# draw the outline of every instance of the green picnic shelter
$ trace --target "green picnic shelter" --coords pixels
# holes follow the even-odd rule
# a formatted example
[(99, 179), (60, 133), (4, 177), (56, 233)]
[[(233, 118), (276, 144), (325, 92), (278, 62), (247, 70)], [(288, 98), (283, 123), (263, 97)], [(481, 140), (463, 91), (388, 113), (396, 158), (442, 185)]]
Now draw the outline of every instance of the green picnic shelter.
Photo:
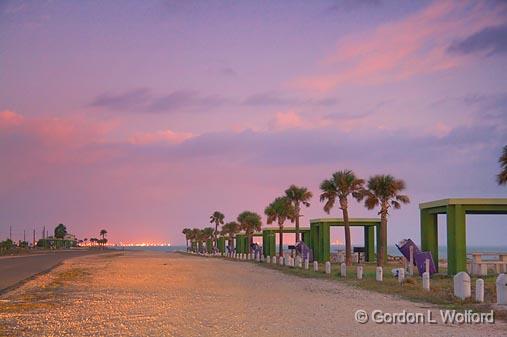
[[(321, 262), (325, 262), (330, 260), (330, 247), (331, 243), (330, 238), (330, 226), (344, 226), (344, 222), (342, 218), (319, 218), (319, 219), (310, 219), (310, 248), (312, 248), (314, 260)], [(351, 218), (349, 221), (350, 226), (356, 227), (359, 226), (364, 228), (364, 238), (365, 260), (368, 262), (374, 261), (375, 257), (375, 237), (376, 235), (377, 247), (377, 256), (380, 248), (379, 240), (380, 238), (380, 224), (381, 220), (378, 218)], [(387, 260), (387, 251), (384, 255)]]
[(423, 251), (431, 251), (437, 269), (438, 271), (438, 214), (446, 214), (447, 218), (447, 247), (448, 275), (453, 275), (459, 272), (467, 270), (466, 259), (466, 214), (507, 214), (507, 198), (449, 198), (419, 204), (420, 212), (421, 247)]

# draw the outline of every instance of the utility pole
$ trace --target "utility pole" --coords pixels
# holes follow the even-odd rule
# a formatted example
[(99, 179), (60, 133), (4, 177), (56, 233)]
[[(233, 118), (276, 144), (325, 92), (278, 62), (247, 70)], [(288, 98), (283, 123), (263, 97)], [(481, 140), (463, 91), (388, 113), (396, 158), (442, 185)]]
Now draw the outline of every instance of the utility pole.
[(9, 228), (9, 238), (12, 242), (12, 225), (10, 225)]
[(35, 239), (36, 241), (35, 236), (35, 228), (34, 226), (33, 233), (33, 241), (32, 245), (34, 248), (36, 244)]
[(45, 228), (45, 224), (43, 227), (42, 235), (42, 239), (45, 239), (45, 230), (46, 232)]
[(23, 233), (23, 241), (26, 242), (26, 231), (24, 228)]

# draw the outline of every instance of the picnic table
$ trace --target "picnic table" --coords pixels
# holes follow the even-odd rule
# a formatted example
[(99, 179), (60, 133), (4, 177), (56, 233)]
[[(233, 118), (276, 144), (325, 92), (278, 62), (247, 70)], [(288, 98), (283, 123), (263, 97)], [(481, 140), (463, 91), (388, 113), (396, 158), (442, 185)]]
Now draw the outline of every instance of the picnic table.
[[(469, 270), (472, 274), (486, 276), (488, 271), (488, 266), (492, 265), (497, 273), (507, 272), (507, 252), (474, 252), (468, 255), (471, 255), (471, 260), (469, 265), (470, 269)], [(492, 259), (483, 259), (483, 257), (495, 257)]]

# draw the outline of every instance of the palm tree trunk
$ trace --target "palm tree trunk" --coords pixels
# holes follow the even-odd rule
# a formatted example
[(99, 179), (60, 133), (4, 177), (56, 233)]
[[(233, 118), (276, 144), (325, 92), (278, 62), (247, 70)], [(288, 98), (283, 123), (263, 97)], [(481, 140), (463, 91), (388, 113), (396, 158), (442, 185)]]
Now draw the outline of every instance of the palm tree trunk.
[(342, 210), (343, 214), (344, 224), (345, 236), (346, 252), (346, 265), (351, 267), (352, 263), (352, 256), (351, 237), (349, 220), (348, 209), (349, 208), (345, 207)]
[(295, 225), (296, 229), (295, 238), (296, 243), (298, 243), (300, 240), (299, 220), (300, 210), (298, 205), (296, 208), (296, 214)]
[(215, 232), (213, 234), (213, 252), (215, 252), (216, 251), (218, 247), (217, 248), (217, 243), (218, 227), (218, 223), (215, 223)]
[(283, 226), (281, 223), (279, 226), (280, 230), (279, 239), (279, 256), (282, 257), (283, 257)]
[(384, 264), (386, 248), (387, 238), (387, 209), (383, 207), (382, 206), (381, 213), (381, 225), (380, 223), (381, 228), (380, 233), (380, 248), (377, 260), (377, 266), (383, 266)]

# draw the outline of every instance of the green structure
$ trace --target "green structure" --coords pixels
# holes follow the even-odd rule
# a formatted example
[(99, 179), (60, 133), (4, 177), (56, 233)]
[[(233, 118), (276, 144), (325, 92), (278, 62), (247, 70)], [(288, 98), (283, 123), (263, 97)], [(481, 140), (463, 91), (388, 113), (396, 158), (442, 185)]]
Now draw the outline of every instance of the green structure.
[(438, 271), (438, 214), (446, 214), (447, 218), (447, 246), (448, 274), (453, 275), (462, 271), (466, 271), (466, 214), (507, 214), (507, 198), (457, 198), (453, 199), (445, 199), (419, 204), (420, 212), (421, 245), (422, 251), (431, 251), (437, 269)]
[[(342, 218), (322, 218), (320, 219), (314, 219), (310, 220), (310, 237), (309, 246), (312, 248), (315, 260), (322, 262), (329, 261), (330, 257), (330, 226), (345, 226)], [(376, 232), (377, 248), (377, 256), (380, 248), (379, 242), (380, 236), (380, 219), (376, 218), (352, 218), (348, 221), (350, 225), (355, 227), (359, 226), (364, 228), (364, 238), (365, 260), (369, 262), (374, 261), (375, 243), (375, 234)], [(387, 258), (387, 252), (383, 255)]]
[(222, 236), (217, 238), (217, 246), (218, 250), (220, 253), (224, 253), (226, 251), (225, 246), (225, 241), (228, 240), (224, 237)]
[[(276, 251), (276, 233), (281, 234), (280, 228), (265, 228), (261, 233), (257, 233), (258, 235), (263, 237), (263, 252), (264, 256), (276, 256), (277, 252)], [(299, 230), (302, 235), (302, 241), (309, 245), (311, 240), (310, 239), (310, 228), (303, 228), (301, 226)], [(293, 227), (284, 227), (283, 234), (288, 233), (295, 233), (297, 228)]]

